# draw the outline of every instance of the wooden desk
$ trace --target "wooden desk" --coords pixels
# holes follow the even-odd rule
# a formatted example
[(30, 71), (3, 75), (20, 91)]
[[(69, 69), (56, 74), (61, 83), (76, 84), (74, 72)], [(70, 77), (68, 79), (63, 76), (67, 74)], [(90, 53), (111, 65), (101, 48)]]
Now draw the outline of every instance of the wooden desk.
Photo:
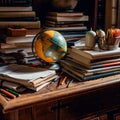
[[(71, 84), (69, 88), (65, 88), (65, 86), (56, 89), (55, 84), (54, 82), (50, 88), (49, 86), (44, 88), (38, 92), (32, 93), (27, 93), (17, 98), (9, 100), (6, 100), (4, 97), (0, 96), (0, 103), (1, 107), (0, 112), (0, 120), (4, 119), (7, 120), (49, 120), (47, 119), (54, 120), (93, 120), (93, 118), (96, 120), (108, 120), (114, 116), (114, 119), (116, 114), (119, 118), (114, 120), (120, 120), (120, 80), (116, 74), (116, 76), (108, 77), (107, 78), (88, 81), (75, 84)], [(113, 79), (116, 77), (118, 79)]]

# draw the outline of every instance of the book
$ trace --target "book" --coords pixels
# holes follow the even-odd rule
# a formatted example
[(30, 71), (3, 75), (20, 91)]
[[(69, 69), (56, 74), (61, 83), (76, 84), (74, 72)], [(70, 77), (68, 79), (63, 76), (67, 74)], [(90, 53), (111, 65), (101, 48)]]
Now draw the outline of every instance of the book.
[(69, 51), (67, 55), (67, 60), (68, 58), (75, 62), (79, 62), (79, 64), (86, 66), (88, 68), (95, 67), (93, 66), (99, 67), (105, 64), (112, 63), (118, 63), (120, 61), (120, 57), (119, 56), (117, 57), (103, 58), (94, 60), (92, 59), (87, 59), (86, 57), (76, 54), (78, 53), (72, 52), (68, 49), (68, 51)]
[(60, 31), (61, 34), (66, 38), (73, 38), (80, 37), (78, 38), (83, 37), (85, 37), (87, 30), (81, 30), (79, 31), (74, 31), (76, 32), (70, 31)]
[(105, 58), (116, 57), (120, 56), (120, 48), (119, 48), (112, 50), (101, 50), (98, 48), (97, 47), (93, 50), (86, 50), (84, 46), (78, 46), (74, 47), (73, 45), (71, 52), (72, 51), (78, 54), (79, 55), (80, 55), (87, 58), (87, 59), (91, 59), (92, 60)]
[(73, 23), (69, 24), (56, 24), (58, 23), (54, 24), (53, 24), (48, 21), (46, 23), (45, 21), (45, 26), (52, 27), (71, 27), (80, 26), (84, 26), (84, 24), (82, 23), (75, 23), (71, 24)]
[(84, 24), (84, 21), (55, 21), (49, 20), (45, 20), (46, 25), (47, 24), (58, 25), (62, 25), (60, 26), (65, 25), (69, 25), (74, 24), (72, 25), (80, 24)]
[(71, 41), (67, 41), (67, 45), (68, 49), (72, 46), (79, 46), (84, 43), (83, 42), (82, 40), (69, 40)]
[(0, 12), (0, 18), (6, 18), (10, 17), (8, 18), (20, 17), (18, 18), (25, 17), (36, 17), (36, 12), (34, 11), (22, 11), (24, 12), (18, 11), (12, 11), (14, 12), (10, 11), (12, 12), (6, 11), (4, 12)]
[(38, 68), (32, 67), (25, 65), (11, 64), (9, 65), (8, 65), (0, 67), (0, 79), (13, 82), (18, 83), (27, 87), (31, 88), (31, 89), (39, 86), (40, 84), (44, 84), (44, 83), (49, 81), (55, 78), (56, 77), (56, 73), (55, 70), (51, 70), (47, 68)]
[(28, 6), (32, 5), (32, 0), (1, 0), (0, 2), (0, 6)]
[(74, 76), (78, 76), (80, 78), (77, 80), (82, 80), (80, 81), (85, 80), (91, 80), (105, 77), (118, 74), (120, 73), (120, 66), (107, 67), (103, 68), (93, 69), (87, 69), (79, 65), (74, 66), (76, 65), (73, 63), (68, 63), (68, 61), (66, 62), (67, 61), (62, 61), (61, 65), (62, 65), (65, 72), (68, 73), (69, 73), (70, 76), (73, 76), (74, 73)]
[(17, 11), (24, 11), (22, 12), (27, 11), (33, 11), (33, 10), (32, 6), (18, 6), (20, 7), (14, 6), (3, 6), (5, 7), (1, 6), (0, 8), (0, 12), (8, 11), (6, 12), (10, 11), (9, 12), (13, 11), (11, 12), (15, 11), (19, 12)]
[(27, 29), (23, 28), (7, 28), (7, 36), (17, 37), (18, 36), (25, 36), (27, 31)]
[(64, 31), (74, 31), (87, 30), (87, 26), (83, 26), (79, 27), (80, 26), (76, 27), (50, 27), (44, 26), (44, 28), (53, 30)]
[[(118, 14), (117, 15), (117, 26), (120, 27), (120, 15)], [(118, 13), (120, 13), (120, 1), (118, 1), (118, 9), (117, 13)], [(115, 1), (116, 1), (117, 0), (115, 0)], [(116, 4), (115, 5), (116, 7)], [(113, 6), (114, 6), (114, 5), (113, 4)]]
[(25, 43), (15, 43), (11, 44), (5, 43), (1, 43), (1, 47), (0, 48), (3, 49), (7, 49), (16, 48), (27, 47), (31, 47), (32, 42), (31, 44), (31, 42), (27, 42)]
[(8, 22), (14, 21), (12, 22), (17, 21), (22, 22), (20, 21), (26, 22), (24, 21), (28, 22), (27, 21), (29, 22), (34, 21), (38, 21), (39, 19), (39, 17), (27, 17), (29, 16), (25, 17), (18, 17), (14, 16), (16, 17), (8, 17), (2, 18), (4, 17), (0, 18), (0, 23), (1, 21)]
[(86, 76), (91, 75), (92, 75), (108, 72), (113, 71), (120, 70), (120, 66), (119, 65), (111, 66), (101, 67), (87, 68), (84, 66), (83, 66), (80, 64), (69, 59), (64, 59), (66, 60), (61, 60), (60, 63), (64, 68), (69, 69), (72, 71), (74, 70), (72, 69), (77, 70), (81, 73), (85, 73), (84, 74), (86, 73)]
[(39, 19), (38, 21), (28, 21), (30, 22), (26, 21), (20, 21), (22, 22), (18, 21), (0, 21), (0, 28), (6, 28), (10, 27), (15, 28), (15, 27), (22, 28), (28, 28), (28, 29), (32, 28), (30, 29), (35, 28), (40, 28), (41, 27), (41, 23)]
[(28, 35), (30, 34), (26, 34), (25, 36), (13, 37), (6, 37), (6, 38), (3, 42), (2, 44), (1, 42), (0, 52), (3, 53), (9, 53), (16, 52), (20, 50), (23, 50), (27, 53), (31, 53), (32, 51), (32, 42), (36, 34), (31, 35), (33, 34)]
[(69, 17), (80, 17), (84, 15), (83, 12), (49, 12), (48, 11), (47, 16), (57, 16), (57, 17), (59, 16), (64, 17), (62, 16)]
[[(97, 21), (96, 21), (97, 22), (97, 28), (101, 28), (101, 29), (104, 29), (105, 28), (105, 18), (106, 16), (104, 15), (107, 13), (111, 10), (109, 9), (109, 11), (106, 12), (107, 9), (104, 8), (110, 8), (110, 6), (109, 7), (108, 6), (106, 7), (106, 5), (108, 5), (108, 4), (106, 4), (106, 1), (103, 0), (98, 0), (98, 3), (97, 3), (97, 13), (96, 13)], [(109, 20), (109, 16), (107, 16)], [(109, 2), (109, 5), (110, 5), (110, 2)], [(106, 12), (106, 13), (105, 13)], [(108, 15), (108, 14), (107, 15)]]
[(0, 57), (0, 66), (2, 66), (8, 64), (16, 64), (17, 62), (18, 61), (14, 58), (16, 57), (10, 56), (6, 56), (1, 54)]
[(89, 17), (86, 15), (79, 17), (74, 17), (60, 16), (55, 17), (53, 16), (46, 16), (46, 20), (59, 21), (89, 21)]
[(0, 49), (0, 53), (15, 53), (21, 50), (23, 50), (27, 53), (32, 53), (32, 51), (31, 47), (18, 47), (20, 48), (16, 47), (18, 48), (11, 48), (7, 49), (9, 48)]
[(30, 43), (31, 41), (31, 44), (36, 34), (31, 35), (29, 34), (24, 35), (26, 36), (14, 37), (8, 37), (5, 39), (5, 43), (10, 44), (16, 44), (19, 43), (17, 44), (22, 43)]
[(16, 83), (8, 81), (0, 80), (0, 86), (3, 87), (9, 88), (21, 93), (22, 91), (23, 93), (26, 89), (26, 87)]

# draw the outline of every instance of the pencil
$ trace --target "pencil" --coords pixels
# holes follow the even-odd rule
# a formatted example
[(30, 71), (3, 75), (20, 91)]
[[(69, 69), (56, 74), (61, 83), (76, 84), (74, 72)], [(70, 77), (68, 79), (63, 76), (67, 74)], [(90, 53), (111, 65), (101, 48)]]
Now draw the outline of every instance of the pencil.
[(63, 84), (61, 85), (65, 84), (66, 79), (67, 81), (67, 76), (65, 76), (62, 80), (61, 84)]
[(15, 95), (17, 97), (21, 95), (17, 92), (11, 89), (7, 88), (4, 89), (11, 93)]
[(4, 94), (10, 98), (15, 98), (17, 97), (13, 94), (4, 89), (2, 89), (1, 87), (0, 92)]

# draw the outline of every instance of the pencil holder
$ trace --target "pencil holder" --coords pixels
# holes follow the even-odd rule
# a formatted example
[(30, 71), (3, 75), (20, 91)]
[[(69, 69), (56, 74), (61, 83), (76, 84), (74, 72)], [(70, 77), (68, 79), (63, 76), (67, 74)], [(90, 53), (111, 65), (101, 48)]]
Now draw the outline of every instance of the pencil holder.
[[(108, 29), (107, 31), (107, 35), (106, 36), (102, 36), (102, 37), (98, 35), (97, 37), (98, 41), (98, 46), (100, 49), (107, 50), (113, 50), (118, 48), (119, 47), (120, 39), (120, 29), (116, 29), (118, 28), (114, 29)], [(100, 30), (99, 32), (101, 32)]]

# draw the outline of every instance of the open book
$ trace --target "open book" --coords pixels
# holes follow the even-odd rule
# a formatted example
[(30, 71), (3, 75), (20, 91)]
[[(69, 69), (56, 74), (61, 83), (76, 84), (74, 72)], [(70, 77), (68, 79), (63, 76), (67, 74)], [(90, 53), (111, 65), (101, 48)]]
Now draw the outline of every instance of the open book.
[(3, 80), (9, 81), (13, 82), (18, 83), (25, 86), (30, 88), (34, 88), (40, 85), (40, 84), (44, 84), (44, 83), (49, 81), (55, 78), (56, 77), (56, 73), (55, 70), (51, 70), (44, 68), (37, 68), (24, 65), (13, 64), (9, 64), (11, 65), (8, 65), (0, 67), (0, 79)]

